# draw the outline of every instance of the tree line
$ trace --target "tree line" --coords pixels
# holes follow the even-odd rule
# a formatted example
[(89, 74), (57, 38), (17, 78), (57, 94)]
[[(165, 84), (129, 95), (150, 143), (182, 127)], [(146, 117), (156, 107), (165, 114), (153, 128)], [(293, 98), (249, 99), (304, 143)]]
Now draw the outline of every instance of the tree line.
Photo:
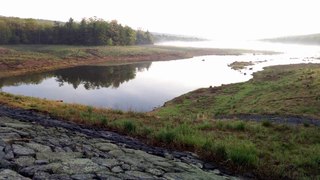
[(147, 30), (147, 32), (140, 30), (135, 30), (128, 26), (123, 26), (115, 20), (109, 22), (102, 19), (94, 18), (84, 19), (80, 22), (75, 22), (71, 17), (68, 22), (62, 23), (64, 22), (49, 21), (30, 19), (0, 17), (0, 44), (55, 44), (78, 45), (124, 45), (147, 44), (152, 44), (153, 40), (152, 36)]

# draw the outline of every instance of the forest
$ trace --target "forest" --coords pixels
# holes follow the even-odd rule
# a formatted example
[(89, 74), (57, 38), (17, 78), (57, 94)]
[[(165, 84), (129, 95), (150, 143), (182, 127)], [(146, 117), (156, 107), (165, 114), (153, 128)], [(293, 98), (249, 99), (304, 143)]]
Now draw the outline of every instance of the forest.
[(95, 17), (93, 18), (84, 18), (79, 22), (75, 22), (71, 17), (68, 22), (62, 22), (31, 19), (26, 19), (11, 17), (6, 17), (0, 16), (0, 44), (52, 44), (75, 45), (109, 45), (107, 46), (118, 45), (122, 46), (126, 45), (130, 45), (153, 44), (153, 39), (151, 34), (147, 31), (135, 30), (128, 26), (124, 26), (120, 24), (115, 20), (109, 22)]
[(311, 34), (307, 35), (293, 36), (281, 37), (270, 39), (265, 39), (263, 40), (273, 42), (290, 43), (299, 44), (316, 45), (320, 45), (320, 33), (316, 34)]

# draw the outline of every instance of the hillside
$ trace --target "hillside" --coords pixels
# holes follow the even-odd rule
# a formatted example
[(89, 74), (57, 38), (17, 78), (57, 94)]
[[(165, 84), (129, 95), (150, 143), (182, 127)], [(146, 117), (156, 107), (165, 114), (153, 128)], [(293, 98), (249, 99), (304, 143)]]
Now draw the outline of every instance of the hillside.
[(279, 42), (286, 43), (303, 44), (316, 45), (320, 45), (320, 33), (318, 34), (303, 35), (297, 36), (293, 36), (281, 37), (270, 39), (264, 39), (264, 41)]

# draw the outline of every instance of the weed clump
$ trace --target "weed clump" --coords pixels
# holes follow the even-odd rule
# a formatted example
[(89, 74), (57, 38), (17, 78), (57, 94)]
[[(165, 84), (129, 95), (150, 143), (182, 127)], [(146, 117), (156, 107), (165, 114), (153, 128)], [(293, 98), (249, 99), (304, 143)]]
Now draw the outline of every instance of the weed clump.
[(124, 130), (129, 133), (133, 133), (136, 132), (137, 126), (134, 122), (129, 120), (124, 120), (126, 121), (123, 121), (122, 125)]
[(241, 144), (243, 145), (234, 146), (230, 147), (228, 154), (228, 158), (233, 162), (241, 166), (254, 166), (257, 164), (257, 160), (258, 160), (256, 148), (252, 145), (247, 145)]
[(167, 129), (161, 129), (156, 136), (156, 137), (159, 141), (167, 143), (171, 143), (176, 139), (177, 135), (177, 133), (175, 131), (171, 130), (170, 130), (166, 128)]
[(263, 120), (262, 122), (262, 126), (267, 127), (271, 127), (272, 125), (272, 123), (271, 122), (267, 120)]

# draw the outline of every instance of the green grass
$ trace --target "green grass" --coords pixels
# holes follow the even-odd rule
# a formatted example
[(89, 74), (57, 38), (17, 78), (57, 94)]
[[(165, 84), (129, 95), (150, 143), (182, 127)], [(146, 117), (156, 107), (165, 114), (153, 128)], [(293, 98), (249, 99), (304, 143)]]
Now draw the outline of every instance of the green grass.
[(17, 96), (5, 93), (0, 93), (0, 102), (7, 105), (27, 109), (35, 109), (67, 120), (92, 126), (103, 127), (107, 129), (134, 136), (150, 144), (172, 148), (179, 150), (187, 150), (199, 154), (203, 159), (213, 161), (239, 174), (252, 173), (258, 178), (283, 179), (320, 179), (320, 172), (320, 128), (310, 124), (292, 125), (272, 123), (266, 119), (261, 122), (244, 121), (237, 119), (220, 120), (213, 115), (261, 114), (292, 115), (298, 115), (319, 118), (319, 111), (314, 111), (319, 107), (320, 65), (295, 65), (291, 66), (280, 66), (268, 68), (264, 71), (255, 74), (253, 79), (248, 82), (207, 89), (200, 89), (177, 98), (167, 103), (165, 107), (149, 113), (124, 112), (117, 110), (100, 109), (76, 104), (68, 104), (22, 96)]

